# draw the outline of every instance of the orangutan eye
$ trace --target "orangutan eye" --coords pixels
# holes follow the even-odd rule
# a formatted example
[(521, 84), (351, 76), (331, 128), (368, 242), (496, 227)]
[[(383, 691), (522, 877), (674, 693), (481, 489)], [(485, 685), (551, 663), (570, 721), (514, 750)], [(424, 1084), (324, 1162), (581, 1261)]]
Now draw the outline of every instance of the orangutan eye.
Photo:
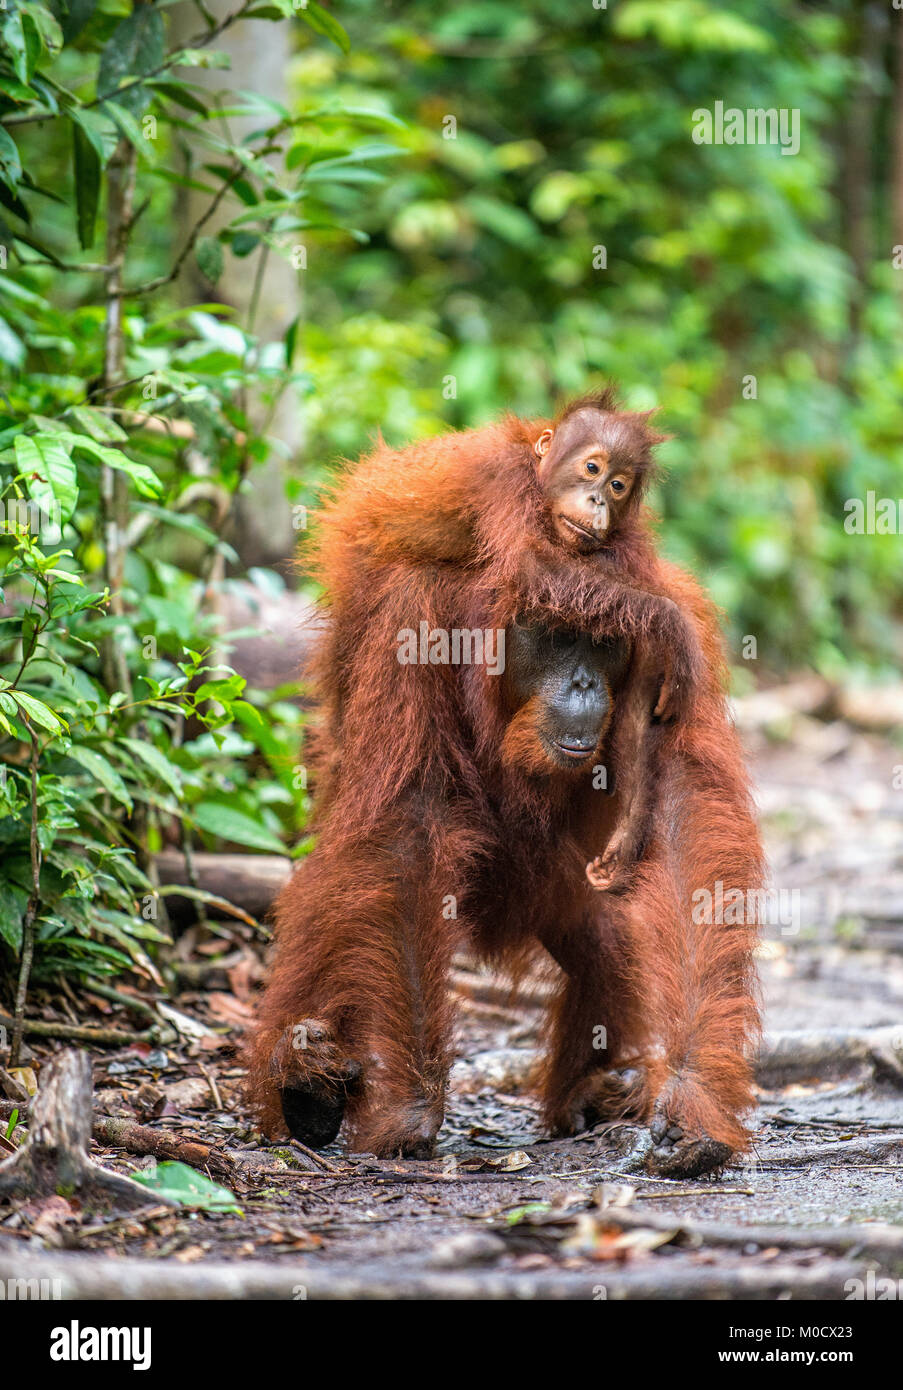
[(599, 474), (601, 470), (599, 464), (595, 461), (591, 459), (585, 463), (585, 470), (587, 474), (594, 476)]
[(626, 489), (626, 484), (624, 480), (619, 478), (611, 479), (610, 485), (611, 491), (616, 495), (620, 495), (624, 493)]

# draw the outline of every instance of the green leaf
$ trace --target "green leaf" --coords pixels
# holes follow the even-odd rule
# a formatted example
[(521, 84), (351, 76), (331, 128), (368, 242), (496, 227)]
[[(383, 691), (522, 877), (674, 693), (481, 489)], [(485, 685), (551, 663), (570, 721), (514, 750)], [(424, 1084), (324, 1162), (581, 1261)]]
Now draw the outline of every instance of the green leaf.
[(262, 851), (284, 855), (285, 848), (281, 841), (268, 830), (245, 814), (229, 806), (214, 802), (200, 802), (192, 808), (192, 817), (199, 828), (222, 839)]
[(197, 243), (195, 253), (198, 266), (207, 280), (214, 284), (218, 281), (223, 272), (224, 266), (223, 248), (219, 240), (213, 237), (203, 237)]
[(82, 126), (76, 122), (72, 122), (73, 148), (73, 166), (77, 216), (77, 229), (80, 248), (86, 249), (92, 246), (94, 241), (101, 182), (101, 161), (95, 146)]
[(21, 366), (25, 356), (25, 345), (4, 318), (0, 318), (0, 360), (10, 366), (16, 368)]
[(246, 205), (255, 205), (258, 201), (256, 193), (248, 181), (242, 178), (236, 178), (234, 169), (228, 165), (208, 163), (202, 167), (230, 184), (231, 191), (237, 195)]
[(83, 450), (97, 459), (100, 463), (126, 473), (131, 477), (140, 495), (152, 499), (159, 497), (163, 491), (163, 484), (150, 467), (130, 459), (119, 450), (108, 448), (82, 435), (73, 435), (71, 439), (71, 447)]
[(133, 1173), (132, 1178), (159, 1196), (184, 1206), (225, 1213), (243, 1214), (235, 1196), (229, 1189), (216, 1183), (181, 1162), (166, 1161)]
[(61, 18), (61, 26), (63, 39), (66, 45), (71, 43), (78, 35), (92, 17), (97, 6), (97, 0), (66, 0), (60, 7), (62, 11)]
[(118, 24), (102, 50), (98, 75), (97, 91), (100, 99), (111, 97), (132, 116), (140, 116), (150, 100), (150, 94), (143, 85), (136, 85), (124, 91), (119, 90), (121, 84), (159, 68), (165, 57), (164, 17), (154, 5), (140, 3)]
[(63, 45), (63, 37), (59, 22), (46, 6), (33, 0), (20, 0), (19, 8), (32, 19), (39, 34), (44, 47), (52, 54), (56, 54)]
[(253, 252), (260, 243), (260, 237), (252, 233), (239, 231), (230, 236), (230, 246), (233, 254), (239, 258), (245, 257)]
[(67, 113), (72, 122), (80, 128), (95, 150), (102, 166), (106, 164), (108, 151), (105, 145), (105, 136), (109, 144), (109, 117), (104, 115), (102, 110), (86, 109), (71, 107)]
[(115, 441), (124, 442), (128, 440), (128, 433), (105, 411), (98, 408), (81, 405), (71, 407), (68, 413), (80, 426), (85, 433), (98, 442), (108, 444)]
[(290, 368), (294, 360), (301, 317), (299, 313), (290, 323), (284, 337), (285, 355), (285, 364), (287, 368)]
[(231, 65), (231, 59), (229, 54), (223, 51), (200, 49), (182, 49), (172, 57), (171, 62), (173, 66), (185, 66), (202, 68), (229, 69)]
[(538, 229), (532, 218), (520, 208), (495, 198), (478, 195), (472, 195), (465, 200), (464, 205), (475, 221), (496, 236), (518, 248), (535, 243), (539, 237)]
[(305, 112), (303, 119), (320, 123), (325, 118), (331, 118), (338, 119), (350, 116), (360, 119), (369, 119), (378, 124), (384, 124), (399, 128), (405, 129), (407, 123), (392, 113), (371, 108), (337, 102), (330, 103), (326, 106), (314, 111)]
[(103, 104), (102, 109), (109, 114), (122, 135), (131, 143), (141, 157), (148, 163), (154, 163), (156, 158), (153, 148), (153, 142), (147, 138), (132, 113), (126, 107), (108, 98)]
[(28, 86), (8, 76), (0, 75), (0, 92), (16, 102), (35, 102), (38, 98), (38, 94), (33, 87)]
[(212, 547), (232, 564), (237, 564), (239, 559), (238, 554), (230, 544), (222, 539), (211, 529), (190, 512), (178, 512), (146, 502), (142, 506), (142, 512), (159, 520), (162, 524), (167, 525), (193, 536), (205, 544)]
[(0, 884), (0, 937), (17, 955), (22, 945), (22, 919), (27, 905), (29, 894), (22, 888), (8, 881)]
[(15, 190), (22, 177), (22, 169), (20, 157), (17, 147), (5, 128), (0, 125), (0, 177), (11, 190)]
[(93, 749), (81, 747), (73, 743), (67, 750), (67, 756), (88, 771), (103, 788), (131, 812), (132, 801), (127, 788), (119, 773), (103, 756)]
[(65, 720), (59, 719), (50, 708), (41, 701), (16, 689), (12, 689), (9, 693), (13, 696), (22, 711), (32, 722), (54, 734), (60, 733), (64, 728), (68, 730), (68, 725)]
[(313, 30), (329, 38), (343, 53), (348, 53), (350, 49), (350, 38), (341, 24), (315, 0), (308, 0), (307, 4), (299, 11), (300, 16), (308, 25)]
[(196, 96), (193, 89), (186, 84), (175, 81), (153, 80), (148, 85), (176, 104), (206, 118), (209, 114), (206, 104)]
[(138, 739), (125, 737), (118, 740), (149, 767), (164, 784), (168, 786), (180, 798), (182, 794), (181, 776), (179, 768), (168, 759), (165, 753), (152, 744)]
[(245, 688), (247, 680), (235, 671), (228, 676), (204, 682), (194, 693), (195, 700), (199, 703), (206, 700), (214, 700), (222, 702), (236, 698)]
[(78, 497), (77, 468), (71, 457), (65, 437), (39, 432), (33, 436), (19, 435), (15, 441), (16, 459), (30, 497), (49, 515), (53, 516), (54, 502), (58, 505), (62, 522), (69, 520), (74, 512)]
[(32, 16), (17, 9), (8, 14), (3, 27), (3, 38), (12, 55), (12, 63), (16, 75), (23, 84), (29, 84), (43, 49), (40, 33)]

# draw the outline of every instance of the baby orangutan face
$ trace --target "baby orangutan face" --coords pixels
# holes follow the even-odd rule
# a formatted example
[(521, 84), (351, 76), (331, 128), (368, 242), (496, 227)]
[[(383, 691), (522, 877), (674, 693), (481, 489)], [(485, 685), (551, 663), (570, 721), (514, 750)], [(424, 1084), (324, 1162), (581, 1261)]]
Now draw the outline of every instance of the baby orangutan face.
[(650, 447), (658, 438), (647, 429), (646, 416), (598, 409), (592, 406), (577, 406), (562, 417), (555, 427), (544, 430), (533, 446), (539, 461), (537, 473), (544, 492), (556, 536), (567, 548), (585, 553), (601, 548), (615, 533), (639, 500), (643, 477), (649, 467)]

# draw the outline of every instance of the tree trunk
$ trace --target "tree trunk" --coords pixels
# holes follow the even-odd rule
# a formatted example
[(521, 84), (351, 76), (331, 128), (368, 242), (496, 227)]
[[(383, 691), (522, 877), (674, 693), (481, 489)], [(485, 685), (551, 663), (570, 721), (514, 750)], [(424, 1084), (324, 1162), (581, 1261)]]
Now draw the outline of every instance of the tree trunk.
[[(239, 309), (238, 323), (252, 328), (263, 343), (281, 338), (301, 310), (300, 277), (289, 261), (261, 246), (246, 259), (237, 259), (226, 250), (224, 272), (213, 291), (191, 256), (181, 279), (186, 302), (218, 299)], [(290, 21), (264, 25), (266, 33), (253, 21), (242, 21), (226, 31), (215, 46), (231, 56), (231, 70), (193, 71), (192, 80), (215, 91), (225, 89), (237, 95), (241, 90), (257, 92), (288, 105), (290, 99), (286, 77), (292, 53)], [(283, 458), (273, 455), (262, 465), (254, 465), (252, 494), (237, 498), (229, 537), (245, 566), (277, 564), (292, 557), (297, 540), (285, 491), (288, 470)], [(269, 430), (294, 453), (299, 452), (304, 441), (300, 411), (292, 393), (285, 393)], [(197, 9), (189, 3), (179, 3), (172, 11), (172, 38), (177, 44), (188, 40), (197, 30)], [(184, 237), (209, 204), (208, 196), (184, 189), (179, 210)], [(265, 116), (252, 119), (229, 119), (230, 133), (236, 140), (265, 123)], [(234, 0), (209, 0), (208, 11), (218, 21), (235, 8)], [(229, 220), (228, 209), (221, 209), (204, 230), (211, 237)], [(252, 401), (249, 410), (259, 418), (262, 413)]]

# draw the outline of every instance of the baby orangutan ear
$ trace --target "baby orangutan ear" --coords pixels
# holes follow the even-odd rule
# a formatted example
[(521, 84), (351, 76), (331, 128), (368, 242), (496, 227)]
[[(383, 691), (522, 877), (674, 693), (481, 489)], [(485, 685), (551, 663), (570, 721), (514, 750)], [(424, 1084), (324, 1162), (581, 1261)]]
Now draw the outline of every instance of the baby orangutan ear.
[(533, 445), (534, 452), (540, 460), (547, 453), (551, 444), (554, 432), (551, 428), (546, 428), (540, 435)]

